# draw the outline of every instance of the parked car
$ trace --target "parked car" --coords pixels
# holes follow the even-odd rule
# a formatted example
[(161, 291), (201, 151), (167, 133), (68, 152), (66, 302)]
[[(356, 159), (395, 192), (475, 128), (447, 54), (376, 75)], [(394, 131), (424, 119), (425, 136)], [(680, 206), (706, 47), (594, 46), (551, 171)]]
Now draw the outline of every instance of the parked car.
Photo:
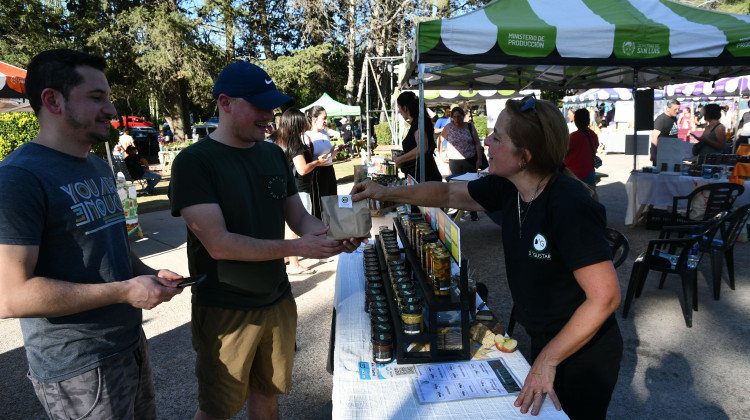
[(152, 127), (152, 123), (140, 117), (132, 116), (120, 116), (119, 120), (111, 121), (112, 126), (118, 130), (122, 124), (130, 128), (137, 127)]
[(135, 127), (130, 129), (130, 134), (133, 138), (135, 144), (139, 154), (143, 157), (149, 159), (149, 157), (154, 157), (158, 156), (159, 148), (158, 137), (158, 133), (154, 128), (148, 127)]
[(192, 126), (192, 139), (197, 141), (202, 139), (206, 137), (218, 127), (218, 117), (210, 117), (208, 121), (203, 124), (197, 124)]

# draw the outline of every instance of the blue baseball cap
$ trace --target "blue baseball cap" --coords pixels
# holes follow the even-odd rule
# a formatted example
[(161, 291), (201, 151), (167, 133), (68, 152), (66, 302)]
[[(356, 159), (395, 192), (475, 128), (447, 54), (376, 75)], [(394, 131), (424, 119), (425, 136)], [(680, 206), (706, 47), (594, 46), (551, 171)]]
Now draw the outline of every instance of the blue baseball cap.
[(225, 67), (216, 79), (213, 89), (213, 96), (216, 100), (221, 93), (233, 98), (242, 98), (261, 109), (272, 110), (293, 100), (292, 98), (278, 91), (270, 76), (261, 68), (251, 63), (243, 61), (237, 61)]

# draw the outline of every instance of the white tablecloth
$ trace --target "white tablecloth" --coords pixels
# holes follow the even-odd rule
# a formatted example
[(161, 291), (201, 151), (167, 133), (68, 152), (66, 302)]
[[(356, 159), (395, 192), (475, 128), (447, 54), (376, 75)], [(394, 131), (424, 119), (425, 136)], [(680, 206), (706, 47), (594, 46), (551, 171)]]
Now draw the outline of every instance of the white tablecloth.
[[(628, 205), (625, 217), (625, 224), (630, 226), (647, 205), (652, 205), (656, 208), (665, 209), (672, 206), (674, 197), (687, 195), (697, 187), (708, 183), (729, 182), (724, 179), (719, 179), (659, 174), (636, 172), (632, 172), (626, 184), (626, 189), (628, 196)], [(744, 192), (735, 202), (735, 207), (750, 203), (750, 189), (746, 188)]]
[[(341, 254), (339, 258), (335, 288), (334, 304), (337, 313), (336, 324), (332, 405), (333, 409), (332, 418), (345, 420), (354, 419), (472, 419), (531, 418), (529, 414), (523, 415), (513, 406), (516, 396), (475, 399), (442, 403), (420, 404), (410, 379), (359, 380), (358, 361), (372, 361), (372, 348), (370, 342), (370, 317), (364, 310), (364, 274), (362, 253), (358, 251), (351, 254)], [(523, 382), (531, 366), (519, 352), (501, 355), (513, 373)], [(537, 418), (568, 419), (564, 412), (555, 410), (554, 406), (547, 398)]]

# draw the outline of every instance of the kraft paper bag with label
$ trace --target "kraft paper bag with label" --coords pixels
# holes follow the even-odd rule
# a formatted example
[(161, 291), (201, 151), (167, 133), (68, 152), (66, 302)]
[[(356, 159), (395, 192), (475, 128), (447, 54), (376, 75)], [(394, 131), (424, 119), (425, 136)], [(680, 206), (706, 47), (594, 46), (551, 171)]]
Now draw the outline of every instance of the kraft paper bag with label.
[(367, 200), (362, 200), (358, 202), (353, 202), (351, 195), (333, 195), (321, 197), (322, 217), (322, 222), (329, 227), (327, 234), (327, 238), (335, 240), (343, 240), (351, 238), (358, 238), (369, 237), (372, 224), (371, 217)]

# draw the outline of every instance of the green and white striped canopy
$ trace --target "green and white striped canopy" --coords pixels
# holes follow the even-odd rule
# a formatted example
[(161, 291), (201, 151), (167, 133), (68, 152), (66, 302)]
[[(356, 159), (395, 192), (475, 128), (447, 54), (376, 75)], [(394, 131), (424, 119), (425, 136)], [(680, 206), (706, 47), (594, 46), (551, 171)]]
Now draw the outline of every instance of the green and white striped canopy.
[(458, 17), (418, 23), (416, 44), (402, 84), (406, 86), (413, 85), (417, 75), (417, 64), (425, 64), (425, 87), (431, 89), (585, 89), (599, 87), (633, 87), (634, 69), (638, 69), (638, 86), (661, 86), (672, 83), (700, 80), (712, 81), (723, 77), (747, 74), (750, 69), (750, 16), (726, 14), (692, 7), (665, 0), (497, 0), (478, 10)]

